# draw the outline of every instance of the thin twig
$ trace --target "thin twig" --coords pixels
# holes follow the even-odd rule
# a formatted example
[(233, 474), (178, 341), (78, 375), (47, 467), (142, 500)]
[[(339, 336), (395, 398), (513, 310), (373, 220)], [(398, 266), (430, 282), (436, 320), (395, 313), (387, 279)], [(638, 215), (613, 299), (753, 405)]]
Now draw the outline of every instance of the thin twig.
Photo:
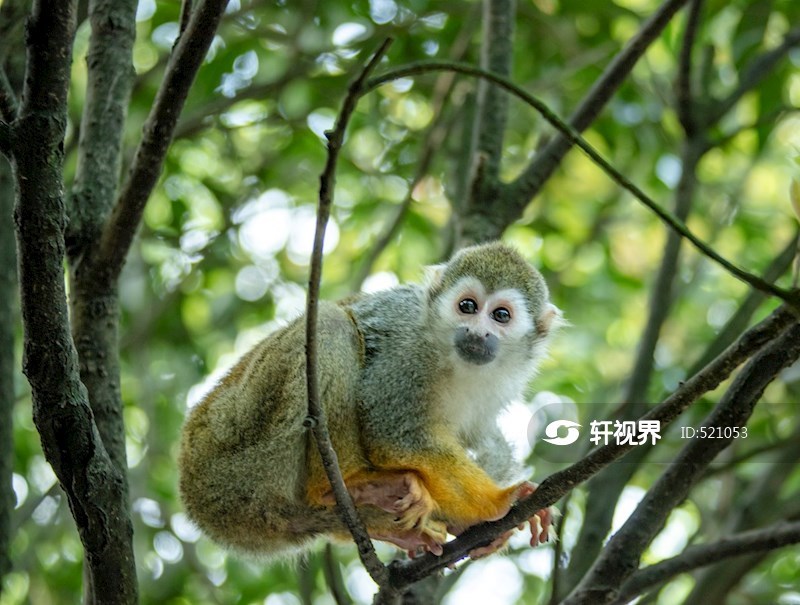
[(334, 129), (326, 133), (328, 153), (326, 165), (320, 179), (319, 202), (314, 243), (311, 259), (306, 316), (306, 368), (308, 403), (308, 424), (312, 428), (327, 476), (331, 484), (341, 515), (354, 539), (362, 562), (374, 581), (382, 587), (388, 579), (388, 571), (378, 559), (366, 529), (355, 508), (340, 471), (336, 454), (333, 448), (320, 397), (317, 364), (318, 357), (317, 328), (318, 302), (322, 269), (322, 255), (325, 232), (333, 200), (336, 164), (342, 146), (347, 125), (359, 98), (364, 94), (366, 79), (387, 51), (392, 40), (387, 38), (348, 89)]
[(783, 289), (752, 274), (731, 263), (690, 231), (686, 225), (671, 212), (661, 207), (629, 179), (613, 166), (590, 144), (583, 138), (577, 130), (565, 122), (542, 101), (507, 79), (468, 64), (439, 61), (425, 61), (392, 70), (370, 80), (366, 86), (365, 93), (390, 81), (436, 71), (448, 70), (489, 80), (512, 93), (539, 112), (548, 122), (578, 147), (601, 168), (615, 182), (630, 193), (647, 207), (672, 229), (689, 241), (704, 255), (717, 263), (733, 276), (759, 290), (783, 300), (796, 309), (800, 310), (800, 292)]
[[(381, 232), (361, 263), (351, 284), (351, 290), (359, 291), (381, 255), (392, 241), (399, 230), (412, 204), (414, 190), (427, 173), (436, 151), (440, 149), (452, 124), (450, 120), (445, 122), (442, 110), (453, 89), (455, 74), (446, 71), (438, 77), (434, 85), (431, 105), (434, 118), (425, 135), (416, 169), (406, 195), (391, 219)], [(449, 52), (449, 58), (453, 60), (461, 60), (467, 52), (477, 19), (467, 19)]]
[(331, 544), (327, 543), (322, 555), (322, 567), (324, 576), (332, 597), (337, 605), (352, 605), (352, 600), (346, 590), (340, 568)]

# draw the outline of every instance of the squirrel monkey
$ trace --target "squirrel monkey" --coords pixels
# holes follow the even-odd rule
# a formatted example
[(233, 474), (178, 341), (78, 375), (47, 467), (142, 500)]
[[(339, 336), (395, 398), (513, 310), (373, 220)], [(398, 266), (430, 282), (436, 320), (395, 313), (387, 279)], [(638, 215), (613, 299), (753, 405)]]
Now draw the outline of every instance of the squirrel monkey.
[[(360, 294), (341, 302), (320, 304), (318, 326), (319, 352), (318, 367), (321, 398), (344, 480), (371, 537), (411, 551), (426, 550), (439, 555), (448, 533), (456, 535), (476, 523), (502, 518), (517, 500), (535, 491), (531, 482), (512, 483), (518, 470), (509, 445), (495, 423), (501, 409), (520, 393), (533, 374), (550, 332), (560, 322), (560, 312), (551, 304), (544, 278), (513, 249), (499, 242), (464, 248), (446, 264), (432, 267), (426, 285), (404, 285), (373, 294)], [(277, 555), (300, 551), (318, 536), (347, 538), (311, 432), (302, 426), (307, 414), (305, 366), (305, 325), (302, 317), (271, 335), (246, 354), (190, 414), (184, 428), (179, 464), (181, 497), (191, 518), (213, 539), (226, 546), (256, 554)], [(547, 540), (551, 512), (543, 509), (531, 520), (534, 545)], [(471, 553), (479, 557), (500, 548), (509, 535)]]

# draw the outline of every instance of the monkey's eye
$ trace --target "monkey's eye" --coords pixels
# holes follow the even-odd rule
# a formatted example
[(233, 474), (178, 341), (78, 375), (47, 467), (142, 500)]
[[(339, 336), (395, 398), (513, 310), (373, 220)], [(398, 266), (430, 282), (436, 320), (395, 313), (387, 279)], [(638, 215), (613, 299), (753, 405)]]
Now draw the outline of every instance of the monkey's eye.
[(503, 324), (508, 323), (511, 319), (511, 312), (507, 308), (503, 307), (499, 307), (491, 313), (492, 318), (499, 323)]
[(478, 306), (477, 302), (473, 299), (469, 298), (465, 298), (458, 303), (458, 307), (460, 312), (466, 314), (475, 314), (478, 310)]

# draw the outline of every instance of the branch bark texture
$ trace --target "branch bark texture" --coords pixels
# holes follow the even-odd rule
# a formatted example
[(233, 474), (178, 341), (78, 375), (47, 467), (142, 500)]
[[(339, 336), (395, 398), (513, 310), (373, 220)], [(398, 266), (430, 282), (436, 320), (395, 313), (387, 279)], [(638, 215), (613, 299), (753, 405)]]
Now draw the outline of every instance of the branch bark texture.
[(63, 270), (66, 218), (62, 171), (67, 92), (69, 84), (76, 3), (62, 0), (42, 0), (35, 2), (28, 28), (28, 60), (23, 97), (15, 129), (13, 156), (17, 189), (16, 225), (20, 264), (21, 303), (25, 338), (23, 368), (32, 388), (34, 421), (41, 437), (44, 453), (64, 489), (86, 553), (90, 594), (96, 595), (96, 603), (134, 603), (138, 597), (131, 540), (131, 525), (124, 502), (123, 478), (109, 457), (95, 426), (85, 387), (80, 380), (78, 358), (70, 333)]

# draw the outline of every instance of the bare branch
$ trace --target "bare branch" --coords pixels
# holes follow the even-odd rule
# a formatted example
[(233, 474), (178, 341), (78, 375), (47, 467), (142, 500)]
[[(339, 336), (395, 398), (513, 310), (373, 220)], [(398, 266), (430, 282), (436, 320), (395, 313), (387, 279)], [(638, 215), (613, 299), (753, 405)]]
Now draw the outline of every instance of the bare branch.
[(136, 152), (127, 178), (100, 240), (100, 257), (105, 279), (112, 282), (121, 270), (139, 224), (146, 202), (160, 175), (164, 159), (172, 138), (178, 118), (192, 84), (212, 41), (227, 4), (228, 0), (202, 0), (192, 15), (187, 29), (177, 42), (169, 61), (164, 78), (149, 116), (145, 124), (142, 139)]
[(507, 79), (472, 66), (457, 63), (433, 61), (426, 61), (395, 69), (368, 81), (364, 93), (390, 81), (434, 71), (447, 70), (482, 78), (488, 79), (517, 96), (539, 112), (545, 119), (596, 163), (613, 181), (632, 194), (655, 214), (674, 231), (690, 241), (701, 253), (723, 267), (727, 272), (756, 289), (781, 299), (796, 308), (800, 310), (800, 292), (786, 290), (768, 282), (736, 266), (716, 252), (713, 248), (693, 234), (683, 222), (668, 210), (661, 208), (658, 204), (611, 164), (571, 126), (564, 122), (542, 101)]
[(332, 597), (337, 605), (352, 605), (352, 600), (347, 592), (339, 565), (332, 547), (330, 543), (327, 543), (323, 552), (322, 567), (324, 576)]
[[(671, 230), (667, 235), (667, 239), (649, 299), (647, 320), (634, 356), (633, 368), (621, 399), (627, 404), (634, 403), (646, 400), (654, 363), (654, 356), (662, 328), (668, 316), (674, 301), (673, 285), (678, 271), (682, 240), (681, 235)], [(676, 217), (685, 224), (691, 210), (697, 185), (696, 169), (707, 148), (702, 136), (692, 136), (684, 143), (681, 155), (681, 175), (675, 191), (674, 211)]]
[[(592, 87), (569, 119), (570, 126), (577, 132), (585, 130), (598, 116), (608, 101), (628, 76), (639, 59), (660, 34), (678, 10), (685, 4), (688, 0), (666, 0), (661, 6), (642, 26), (638, 33), (633, 37), (613, 60)], [(517, 215), (538, 192), (576, 141), (561, 130), (561, 135), (554, 138), (536, 155), (531, 163), (515, 181), (509, 185), (511, 202), (509, 211)]]
[[(617, 597), (622, 583), (636, 571), (641, 555), (663, 526), (672, 509), (685, 499), (692, 487), (715, 457), (733, 441), (733, 435), (714, 439), (696, 439), (689, 442), (651, 488), (626, 522), (612, 537), (590, 571), (570, 595), (563, 601), (563, 605), (600, 605), (611, 602)], [(800, 324), (794, 323), (772, 342), (766, 345), (740, 372), (704, 424), (707, 427), (744, 427), (764, 390), (780, 371), (800, 357)]]
[(86, 99), (81, 120), (76, 174), (69, 206), (69, 224), (66, 238), (68, 254), (72, 258), (83, 255), (86, 247), (95, 245), (102, 227), (114, 203), (119, 183), (123, 132), (135, 73), (132, 64), (132, 52), (136, 31), (135, 19), (137, 0), (122, 0), (117, 2), (91, 2), (89, 17), (91, 33), (87, 58), (87, 78)]
[(336, 165), (343, 142), (347, 125), (359, 98), (364, 94), (366, 79), (389, 48), (392, 39), (387, 39), (376, 52), (349, 88), (341, 109), (334, 129), (326, 133), (328, 141), (328, 154), (326, 164), (320, 179), (319, 203), (314, 243), (311, 259), (306, 316), (306, 368), (308, 407), (307, 425), (312, 428), (327, 476), (330, 482), (343, 519), (354, 538), (362, 562), (376, 583), (383, 587), (388, 578), (388, 572), (377, 557), (363, 522), (358, 515), (351, 497), (344, 483), (328, 430), (324, 410), (321, 404), (317, 366), (318, 351), (317, 330), (318, 303), (322, 269), (322, 254), (325, 232), (333, 201)]
[(617, 599), (613, 601), (613, 605), (623, 605), (646, 590), (663, 583), (680, 574), (734, 557), (764, 552), (800, 542), (800, 522), (796, 521), (791, 523), (781, 522), (766, 528), (738, 533), (713, 543), (689, 546), (679, 555), (642, 569), (633, 574), (623, 586)]
[[(391, 585), (402, 588), (467, 556), (470, 551), (489, 542), (502, 533), (518, 526), (538, 511), (554, 504), (567, 493), (634, 448), (630, 445), (609, 444), (595, 449), (582, 459), (569, 467), (552, 475), (543, 481), (532, 495), (520, 502), (501, 520), (481, 524), (469, 529), (453, 541), (445, 545), (442, 556), (427, 555), (405, 563), (394, 562), (390, 567)], [(672, 422), (703, 394), (717, 387), (742, 363), (784, 331), (797, 318), (785, 307), (780, 307), (766, 319), (743, 334), (738, 341), (729, 347), (707, 367), (684, 383), (669, 397), (642, 418), (660, 421), (662, 430)]]

